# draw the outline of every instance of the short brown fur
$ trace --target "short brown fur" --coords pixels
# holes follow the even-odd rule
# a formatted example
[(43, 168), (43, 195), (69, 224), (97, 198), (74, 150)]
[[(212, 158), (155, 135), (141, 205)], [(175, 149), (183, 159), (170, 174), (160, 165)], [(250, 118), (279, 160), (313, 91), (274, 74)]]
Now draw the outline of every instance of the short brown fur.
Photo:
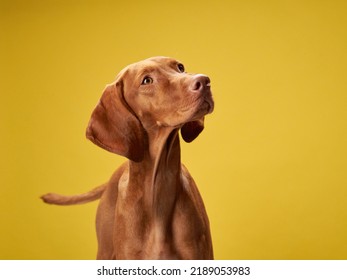
[(98, 241), (97, 259), (213, 259), (213, 251), (209, 223), (203, 202), (195, 183), (188, 171), (181, 163), (178, 131), (180, 130), (184, 140), (191, 143), (203, 129), (204, 116), (213, 111), (214, 105), (210, 88), (210, 80), (206, 75), (187, 74), (178, 61), (165, 57), (154, 57), (128, 66), (120, 72), (115, 82), (107, 86), (98, 104), (92, 114), (87, 130), (87, 137), (97, 145), (111, 152), (127, 157), (129, 160), (116, 171), (108, 182), (88, 193), (69, 197), (56, 194), (48, 194), (41, 197), (46, 203), (68, 205), (88, 202), (100, 198), (96, 219), (96, 226)]

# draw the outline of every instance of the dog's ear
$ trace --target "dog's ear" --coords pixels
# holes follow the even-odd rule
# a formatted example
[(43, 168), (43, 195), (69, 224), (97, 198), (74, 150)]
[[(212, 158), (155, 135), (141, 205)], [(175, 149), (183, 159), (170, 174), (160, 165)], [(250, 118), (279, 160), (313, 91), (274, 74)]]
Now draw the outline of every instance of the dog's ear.
[(145, 135), (144, 130), (140, 122), (130, 109), (124, 98), (123, 91), (123, 85), (121, 80), (106, 87), (99, 102), (93, 112), (86, 131), (86, 137), (94, 143), (102, 148), (114, 153), (124, 156), (133, 161), (138, 162), (142, 160), (144, 155)]
[(202, 131), (204, 128), (204, 117), (201, 118), (201, 119), (194, 121), (189, 122), (183, 125), (183, 126), (181, 129), (181, 133), (183, 140), (189, 143), (193, 141)]

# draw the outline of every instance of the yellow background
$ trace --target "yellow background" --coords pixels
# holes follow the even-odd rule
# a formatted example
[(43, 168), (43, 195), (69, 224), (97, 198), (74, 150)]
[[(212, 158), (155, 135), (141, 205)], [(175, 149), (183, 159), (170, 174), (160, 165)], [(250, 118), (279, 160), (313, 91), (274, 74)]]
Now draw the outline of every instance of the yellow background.
[(182, 61), (189, 72), (205, 73), (210, 76), (216, 105), (214, 114), (207, 116), (205, 130), (197, 140), (190, 144), (182, 144), (182, 158), (198, 184), (204, 199), (210, 219), (216, 259), (347, 259), (347, 105), (347, 1), (186, 1), (19, 1), (1, 0), (0, 9), (1, 70), (0, 75), (0, 153), (0, 259), (94, 259), (96, 252), (94, 221), (97, 202), (81, 206), (61, 207), (44, 205), (39, 199), (40, 194), (52, 191), (67, 194), (82, 193), (107, 180), (124, 159), (100, 149), (85, 139), (85, 127), (106, 83), (112, 82), (119, 71), (128, 64), (151, 56), (162, 55), (174, 57)]

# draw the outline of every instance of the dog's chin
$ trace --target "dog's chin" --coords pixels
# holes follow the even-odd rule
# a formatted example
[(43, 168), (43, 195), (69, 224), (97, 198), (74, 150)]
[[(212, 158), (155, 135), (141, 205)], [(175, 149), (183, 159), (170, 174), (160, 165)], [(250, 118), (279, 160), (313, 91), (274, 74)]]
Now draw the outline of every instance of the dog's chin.
[(195, 104), (190, 106), (189, 110), (184, 110), (185, 114), (183, 116), (185, 115), (179, 122), (174, 124), (175, 123), (167, 124), (166, 126), (178, 128), (180, 128), (186, 124), (192, 122), (198, 121), (206, 115), (212, 113), (214, 109), (214, 102), (211, 96), (207, 96), (209, 97), (202, 97), (197, 100), (196, 100)]
[(213, 112), (214, 108), (214, 102), (212, 98), (213, 97), (207, 96), (209, 97), (205, 97), (201, 98), (199, 104), (197, 105), (195, 113), (191, 120), (199, 119), (205, 115), (210, 114)]
[(202, 105), (207, 107), (206, 111), (208, 112), (205, 114), (211, 114), (213, 112), (214, 108), (214, 103), (212, 99), (205, 99), (203, 103), (204, 104)]

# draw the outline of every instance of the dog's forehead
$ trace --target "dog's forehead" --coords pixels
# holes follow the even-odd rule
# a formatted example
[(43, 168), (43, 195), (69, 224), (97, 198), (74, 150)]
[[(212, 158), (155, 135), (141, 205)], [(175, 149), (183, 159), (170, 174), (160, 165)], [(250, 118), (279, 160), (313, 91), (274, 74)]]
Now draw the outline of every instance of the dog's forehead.
[(153, 57), (146, 59), (142, 61), (143, 63), (152, 62), (165, 65), (170, 65), (179, 63), (176, 59), (168, 57), (160, 56), (156, 56), (158, 57)]
[(150, 72), (151, 70), (160, 69), (173, 69), (177, 67), (177, 64), (181, 63), (181, 62), (173, 58), (161, 56), (157, 56), (155, 57), (147, 58), (147, 59), (133, 63), (127, 66), (120, 71), (116, 77), (116, 81), (122, 79), (126, 76), (130, 76), (132, 77), (136, 76), (140, 73), (146, 72), (146, 71)]
[(129, 65), (123, 69), (120, 73), (130, 72), (134, 72), (133, 73), (149, 69), (170, 68), (174, 67), (180, 62), (175, 59), (168, 57), (161, 57), (157, 56), (159, 57), (153, 57), (134, 63)]

